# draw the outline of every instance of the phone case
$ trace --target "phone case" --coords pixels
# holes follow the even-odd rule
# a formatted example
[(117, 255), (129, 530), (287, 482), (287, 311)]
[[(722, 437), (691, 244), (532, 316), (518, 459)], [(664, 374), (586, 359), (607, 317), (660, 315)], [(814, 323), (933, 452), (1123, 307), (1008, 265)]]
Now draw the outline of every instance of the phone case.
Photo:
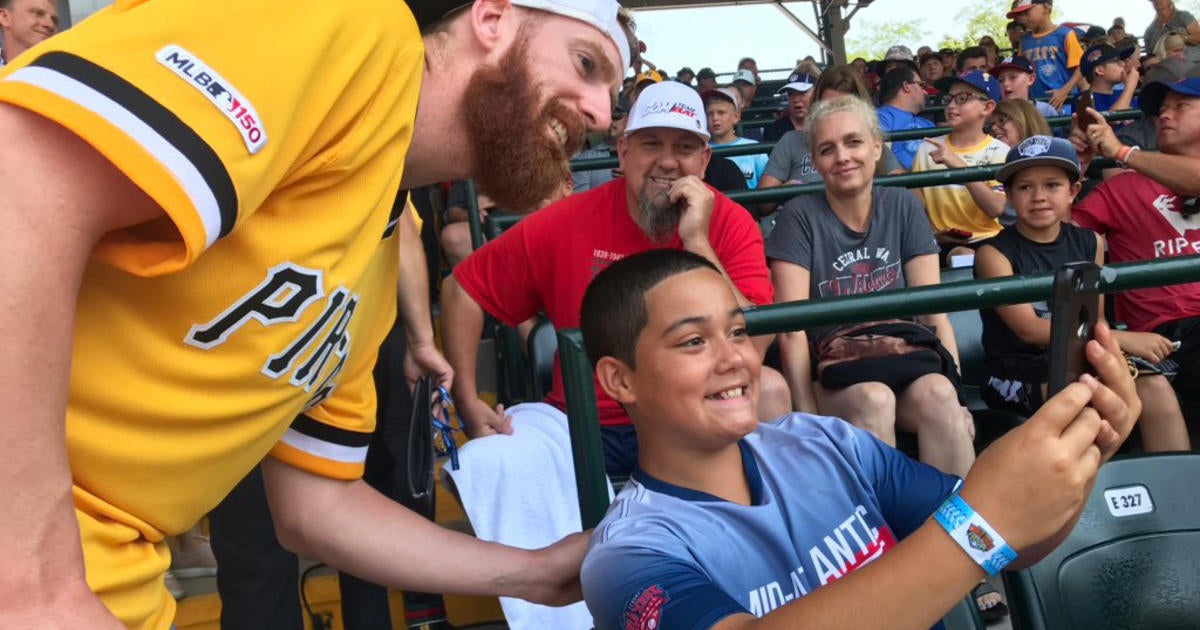
[(1049, 350), (1048, 383), (1047, 398), (1051, 397), (1084, 374), (1093, 372), (1091, 366), (1086, 357), (1086, 344), (1093, 336), (1094, 328), (1099, 316), (1099, 292), (1100, 268), (1093, 262), (1064, 264), (1055, 274), (1051, 304), (1051, 336)]

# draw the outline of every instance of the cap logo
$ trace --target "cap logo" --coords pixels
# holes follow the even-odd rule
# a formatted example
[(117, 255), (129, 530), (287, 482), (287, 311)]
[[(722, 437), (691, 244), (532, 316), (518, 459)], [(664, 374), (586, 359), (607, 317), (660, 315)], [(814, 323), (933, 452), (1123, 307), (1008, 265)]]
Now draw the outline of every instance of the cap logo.
[(1009, 57), (1004, 58), (1001, 63), (1002, 64), (1011, 64), (1015, 62), (1015, 58), (1013, 56), (1009, 56)]
[(1099, 59), (1103, 55), (1103, 51), (1098, 49), (1093, 51), (1086, 57), (1089, 62), (1094, 62)]
[(1051, 143), (1051, 138), (1044, 136), (1034, 136), (1023, 141), (1018, 147), (1018, 152), (1021, 157), (1029, 158), (1038, 156), (1044, 154), (1049, 151)]
[(683, 103), (677, 102), (668, 102), (664, 101), (649, 104), (644, 111), (644, 115), (669, 114), (680, 114), (692, 118), (696, 118), (697, 114), (695, 109)]

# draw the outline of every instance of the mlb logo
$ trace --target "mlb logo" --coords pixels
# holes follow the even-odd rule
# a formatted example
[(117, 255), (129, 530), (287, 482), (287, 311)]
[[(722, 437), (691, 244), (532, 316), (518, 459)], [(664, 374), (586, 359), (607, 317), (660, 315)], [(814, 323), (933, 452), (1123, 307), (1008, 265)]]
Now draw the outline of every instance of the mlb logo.
[(1023, 157), (1034, 157), (1044, 154), (1049, 150), (1051, 142), (1051, 138), (1044, 136), (1035, 136), (1025, 140), (1019, 145), (1018, 150), (1019, 155)]

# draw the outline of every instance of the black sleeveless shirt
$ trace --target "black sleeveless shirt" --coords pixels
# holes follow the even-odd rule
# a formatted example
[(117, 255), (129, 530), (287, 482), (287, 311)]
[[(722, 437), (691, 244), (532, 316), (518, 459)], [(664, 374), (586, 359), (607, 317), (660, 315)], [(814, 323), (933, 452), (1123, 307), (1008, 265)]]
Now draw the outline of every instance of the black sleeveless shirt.
[[(1028, 239), (1020, 233), (1015, 225), (1007, 227), (994, 237), (983, 243), (994, 247), (1011, 263), (1014, 275), (1033, 274), (1055, 270), (1065, 263), (1096, 260), (1097, 238), (1094, 232), (1063, 222), (1058, 239), (1049, 243), (1038, 243)], [(983, 328), (984, 374), (1002, 379), (1036, 383), (1047, 382), (1047, 357), (1046, 348), (1023, 343), (993, 309), (980, 309)], [(1047, 300), (1032, 303), (1036, 314), (1043, 319), (1050, 319), (1051, 310)]]

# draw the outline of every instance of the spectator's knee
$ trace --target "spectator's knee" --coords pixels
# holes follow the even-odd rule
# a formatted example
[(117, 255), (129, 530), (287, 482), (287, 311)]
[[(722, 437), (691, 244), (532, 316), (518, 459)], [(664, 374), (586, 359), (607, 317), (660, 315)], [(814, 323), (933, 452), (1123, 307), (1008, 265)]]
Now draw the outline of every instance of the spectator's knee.
[(959, 401), (957, 391), (950, 380), (938, 373), (920, 378), (912, 384), (909, 398), (914, 407), (913, 411), (921, 430), (929, 430), (944, 434), (961, 434), (969, 437), (973, 435), (973, 421), (971, 415), (964, 411)]
[(473, 251), (469, 226), (466, 222), (448, 224), (442, 229), (439, 239), (449, 265), (454, 266), (463, 260)]
[(891, 388), (884, 383), (876, 382), (868, 382), (857, 385), (854, 394), (855, 398), (854, 405), (864, 415), (872, 417), (894, 416), (896, 403), (895, 395)]

